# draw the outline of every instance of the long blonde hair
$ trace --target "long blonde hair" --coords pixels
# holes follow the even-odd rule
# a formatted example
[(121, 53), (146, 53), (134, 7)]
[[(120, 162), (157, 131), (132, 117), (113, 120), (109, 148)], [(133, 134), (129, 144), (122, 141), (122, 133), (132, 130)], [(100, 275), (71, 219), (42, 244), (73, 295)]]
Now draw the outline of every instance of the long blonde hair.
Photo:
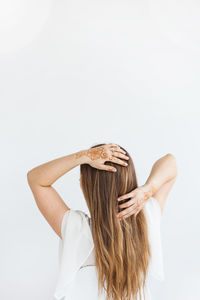
[[(125, 219), (120, 221), (116, 215), (119, 210), (118, 207), (117, 198), (122, 195), (130, 192), (134, 189), (138, 187), (134, 164), (129, 154), (124, 148), (120, 146), (125, 151), (129, 158), (127, 167), (122, 166), (106, 160), (105, 164), (113, 166), (118, 170), (114, 172), (94, 168), (87, 164), (81, 164), (80, 169), (81, 183), (84, 196), (90, 212), (92, 232), (94, 243), (95, 263), (98, 276), (98, 290), (100, 294), (103, 288), (106, 292), (107, 300), (136, 300), (138, 295), (142, 299), (141, 291), (145, 297), (144, 291), (146, 276), (151, 254), (148, 236), (147, 224), (143, 208), (138, 214), (136, 218), (132, 215)], [(90, 148), (101, 146), (106, 144), (98, 144)], [(121, 203), (128, 201), (127, 199), (120, 202)]]

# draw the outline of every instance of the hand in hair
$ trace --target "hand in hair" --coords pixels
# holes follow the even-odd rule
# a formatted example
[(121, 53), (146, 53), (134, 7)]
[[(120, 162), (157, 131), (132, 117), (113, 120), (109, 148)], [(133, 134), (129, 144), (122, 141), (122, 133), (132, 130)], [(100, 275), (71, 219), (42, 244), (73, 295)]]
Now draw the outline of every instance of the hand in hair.
[(152, 196), (154, 192), (154, 188), (153, 185), (147, 185), (145, 184), (139, 187), (138, 187), (132, 191), (131, 192), (119, 197), (117, 200), (119, 201), (130, 198), (130, 200), (124, 203), (120, 204), (119, 203), (119, 208), (125, 208), (125, 209), (117, 214), (117, 217), (125, 219), (126, 218), (134, 214), (135, 218), (137, 215), (141, 210), (144, 206), (145, 202)]
[(107, 161), (110, 161), (114, 163), (119, 164), (123, 166), (127, 166), (128, 164), (123, 160), (122, 159), (128, 160), (130, 158), (126, 155), (124, 154), (127, 153), (118, 146), (118, 145), (112, 143), (108, 144), (91, 148), (90, 149), (81, 151), (81, 154), (87, 157), (86, 163), (95, 168), (102, 170), (111, 171), (115, 172), (117, 169), (111, 166), (103, 164)]

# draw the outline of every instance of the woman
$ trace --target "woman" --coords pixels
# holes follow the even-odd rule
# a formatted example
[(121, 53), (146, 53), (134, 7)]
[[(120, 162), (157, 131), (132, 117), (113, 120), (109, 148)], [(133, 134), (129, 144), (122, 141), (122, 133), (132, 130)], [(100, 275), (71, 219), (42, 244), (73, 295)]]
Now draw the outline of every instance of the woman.
[[(177, 176), (176, 160), (172, 154), (167, 154), (155, 162), (149, 176), (144, 185), (138, 186), (134, 165), (129, 153), (122, 147), (116, 144), (99, 144), (92, 147), (51, 161), (34, 168), (28, 172), (27, 176), (29, 185), (33, 193), (37, 206), (47, 221), (59, 237), (59, 274), (55, 294), (56, 299), (74, 300), (81, 299), (90, 300), (103, 299), (122, 300), (151, 299), (148, 284), (152, 276), (160, 280), (164, 278), (162, 259), (162, 249), (160, 235), (160, 217), (163, 213), (164, 204)], [(91, 217), (82, 211), (70, 209), (52, 186), (57, 179), (75, 167), (80, 165), (80, 183)]]

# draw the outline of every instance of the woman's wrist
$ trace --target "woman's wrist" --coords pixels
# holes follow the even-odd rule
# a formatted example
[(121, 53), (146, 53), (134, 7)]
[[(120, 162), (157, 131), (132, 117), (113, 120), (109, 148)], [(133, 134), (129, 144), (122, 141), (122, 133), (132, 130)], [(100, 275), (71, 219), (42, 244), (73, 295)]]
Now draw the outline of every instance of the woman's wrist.
[(154, 184), (151, 182), (147, 182), (142, 186), (145, 196), (145, 200), (147, 200), (151, 197), (153, 196), (156, 191), (156, 189), (155, 184)]
[(89, 161), (90, 160), (87, 154), (88, 154), (88, 150), (81, 150), (75, 153), (74, 154), (75, 158), (78, 162), (78, 164), (87, 164)]

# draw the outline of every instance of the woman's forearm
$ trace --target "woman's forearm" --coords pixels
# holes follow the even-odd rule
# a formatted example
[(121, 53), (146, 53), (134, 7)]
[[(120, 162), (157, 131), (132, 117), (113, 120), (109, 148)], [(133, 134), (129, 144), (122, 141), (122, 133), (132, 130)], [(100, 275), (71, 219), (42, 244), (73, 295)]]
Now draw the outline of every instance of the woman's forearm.
[(87, 163), (88, 159), (86, 155), (85, 154), (86, 152), (87, 151), (83, 150), (78, 152), (67, 155), (53, 160), (40, 165), (30, 170), (27, 174), (28, 178), (31, 183), (38, 184), (42, 186), (49, 186), (53, 184), (56, 180), (75, 167), (83, 163)]
[(170, 153), (166, 155), (157, 160), (153, 165), (150, 174), (145, 183), (145, 186), (147, 186), (150, 193), (152, 195), (157, 191), (158, 191), (161, 186), (165, 183), (171, 180), (177, 176), (177, 172), (176, 161), (175, 157), (171, 154)]

